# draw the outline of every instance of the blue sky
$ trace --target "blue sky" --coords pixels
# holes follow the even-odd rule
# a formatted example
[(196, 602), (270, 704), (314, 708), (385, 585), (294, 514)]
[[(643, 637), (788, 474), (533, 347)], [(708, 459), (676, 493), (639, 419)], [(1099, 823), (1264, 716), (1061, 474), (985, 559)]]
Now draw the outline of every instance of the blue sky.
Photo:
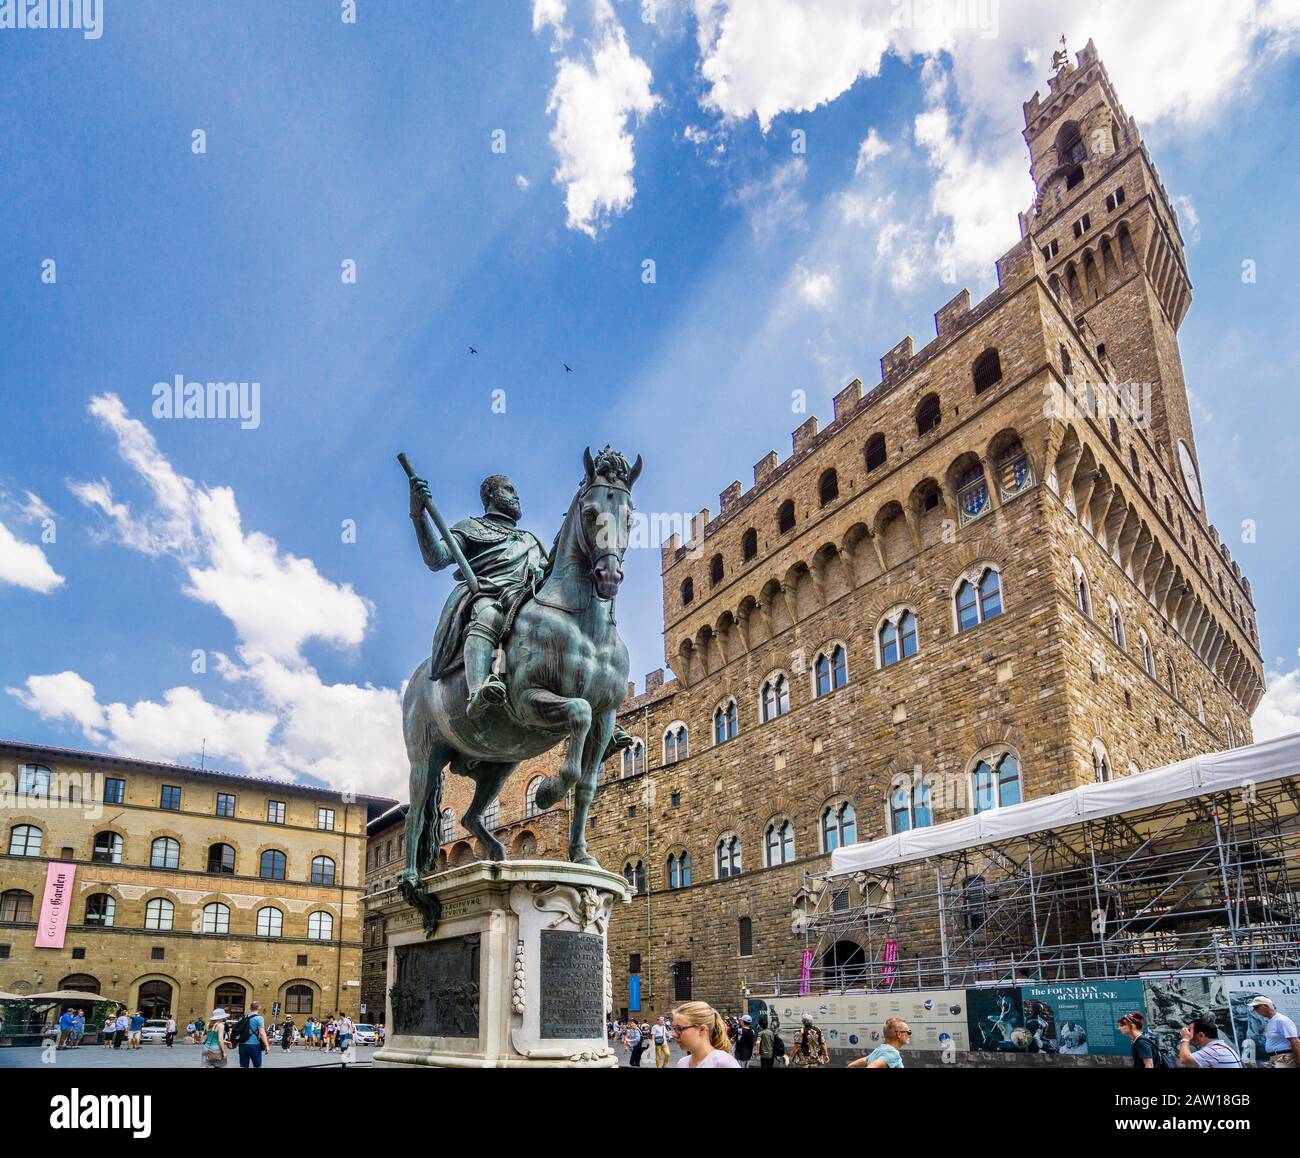
[[(1092, 35), (1180, 210), (1196, 298), (1181, 335), (1209, 512), (1253, 582), (1271, 691), (1257, 721), (1261, 735), (1300, 729), (1300, 613), (1288, 582), (1300, 562), (1295, 524), (1297, 165), (1292, 112), (1300, 95), (1300, 17), (1293, 3), (894, 4), (865, 0), (623, 0), (416, 4), (387, 0), (198, 4), (104, 0), (98, 39), (74, 30), (0, 29), (0, 236), (0, 417), (6, 437), (0, 467), (0, 735), (139, 755), (226, 767), (400, 793), (406, 776), (397, 713), (399, 687), (423, 654), (451, 579), (423, 569), (410, 530), (397, 450), (407, 451), (450, 519), (471, 513), (484, 473), (512, 472), (530, 525), (548, 543), (579, 479), (582, 446), (609, 443), (647, 460), (637, 502), (642, 511), (717, 510), (717, 493), (772, 448), (787, 457), (790, 431), (811, 413), (830, 419), (830, 397), (856, 375), (874, 385), (880, 355), (908, 333), (924, 344), (936, 309), (964, 284), (981, 297), (1030, 197), (1020, 104), (1044, 83), (1061, 32), (1075, 51)], [(658, 550), (632, 551), (619, 615), (637, 679), (662, 662)], [(259, 382), (259, 422), (154, 417), (154, 383), (184, 379)]]

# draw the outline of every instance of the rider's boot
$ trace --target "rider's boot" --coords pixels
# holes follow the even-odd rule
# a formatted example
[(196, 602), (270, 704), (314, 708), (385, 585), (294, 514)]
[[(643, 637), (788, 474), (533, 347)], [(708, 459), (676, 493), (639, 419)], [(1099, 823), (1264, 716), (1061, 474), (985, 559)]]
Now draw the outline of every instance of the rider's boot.
[(495, 645), (494, 641), (471, 630), (465, 640), (464, 651), (465, 671), (469, 696), (466, 714), (470, 719), (478, 718), (492, 707), (504, 704), (506, 697), (506, 688), (504, 682), (490, 672)]

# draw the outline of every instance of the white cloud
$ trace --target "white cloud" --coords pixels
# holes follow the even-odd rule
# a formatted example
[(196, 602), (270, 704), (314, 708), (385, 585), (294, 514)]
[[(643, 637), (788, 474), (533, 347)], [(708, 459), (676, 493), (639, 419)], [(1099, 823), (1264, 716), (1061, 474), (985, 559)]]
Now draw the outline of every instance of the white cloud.
[(1201, 240), (1200, 227), (1200, 219), (1190, 195), (1182, 194), (1173, 198), (1173, 206), (1177, 214), (1182, 234), (1188, 244), (1196, 244)]
[(652, 75), (648, 66), (631, 52), (623, 30), (607, 5), (598, 5), (596, 30), (589, 61), (565, 56), (559, 63), (546, 110), (556, 118), (549, 138), (558, 158), (553, 180), (564, 189), (568, 227), (596, 238), (599, 229), (631, 206), (634, 195), (634, 139), (628, 127), (630, 118), (647, 116), (659, 102), (651, 90)]
[(565, 29), (566, 7), (565, 0), (534, 0), (532, 15), (532, 30), (535, 35), (549, 27), (554, 35), (554, 47), (562, 45), (571, 34)]
[(742, 184), (732, 199), (747, 210), (754, 235), (761, 240), (769, 240), (780, 229), (804, 229), (807, 210), (801, 191), (807, 172), (806, 161), (801, 157), (794, 157), (775, 168), (767, 178)]
[(824, 309), (832, 299), (835, 289), (834, 279), (829, 272), (808, 270), (801, 265), (796, 268), (796, 291), (805, 302), (817, 309)]
[(63, 584), (66, 580), (53, 569), (40, 546), (20, 540), (0, 521), (0, 584), (11, 584), (42, 594), (47, 594)]
[[(1036, 89), (1046, 95), (1045, 53), (1065, 30), (1073, 55), (1092, 36), (1125, 108), (1145, 131), (1178, 129), (1219, 114), (1250, 87), (1256, 71), (1300, 44), (1300, 5), (1294, 0), (1151, 0), (1139, 6), (1124, 0), (1005, 0), (999, 5), (897, 4), (860, 0), (695, 0), (704, 106), (729, 120), (755, 116), (765, 132), (779, 114), (806, 112), (835, 100), (861, 79), (878, 76), (885, 53), (928, 62), (921, 79), (927, 108), (916, 120), (916, 135), (932, 170), (933, 188), (924, 212), (912, 212), (909, 227), (924, 227), (934, 242), (937, 260), (955, 277), (975, 272), (991, 279), (991, 263), (1018, 238), (1014, 209), (1027, 206), (1031, 193), (1020, 103)], [(857, 175), (869, 164), (870, 148), (865, 141), (859, 152)]]
[(177, 472), (159, 449), (151, 433), (112, 394), (93, 398), (89, 410), (115, 438), (120, 456), (146, 485), (152, 503), (140, 512), (114, 501), (108, 482), (72, 484), (73, 493), (105, 516), (111, 537), (146, 556), (173, 558), (186, 572), (185, 594), (220, 611), (235, 628), (238, 659), (215, 655), (216, 671), (232, 690), (246, 690), (252, 706), (222, 706), (192, 687), (172, 687), (159, 700), (141, 700), (133, 704), (100, 701), (92, 684), (74, 671), (28, 677), (23, 687), (7, 689), (20, 703), (46, 718), (76, 724), (91, 741), (118, 753), (184, 762), (195, 758), (203, 745), (212, 757), (231, 760), (254, 774), (295, 778), (309, 774), (337, 787), (400, 794), (407, 774), (398, 690), (369, 685), (327, 684), (301, 654), (309, 640), (356, 648), (364, 639), (372, 607), (350, 587), (324, 578), (312, 560), (286, 553), (270, 536), (244, 529), (234, 494), (228, 487), (205, 487)]
[(1300, 668), (1287, 672), (1268, 672), (1266, 691), (1252, 718), (1252, 726), (1255, 740), (1260, 741), (1300, 732)]
[(860, 176), (864, 170), (879, 158), (888, 154), (891, 150), (891, 146), (881, 138), (875, 128), (871, 127), (866, 138), (860, 143), (855, 168), (855, 176)]
[(521, 191), (525, 191), (530, 187), (530, 183), (526, 177), (522, 174), (517, 174), (515, 178), (515, 182), (517, 186)]

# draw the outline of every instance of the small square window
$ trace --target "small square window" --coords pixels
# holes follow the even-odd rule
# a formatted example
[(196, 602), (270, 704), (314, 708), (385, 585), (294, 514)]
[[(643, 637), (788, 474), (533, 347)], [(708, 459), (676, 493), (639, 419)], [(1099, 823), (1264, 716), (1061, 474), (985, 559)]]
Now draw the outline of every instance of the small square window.
[(629, 974), (639, 974), (641, 971), (641, 953), (630, 953), (628, 970)]
[(635, 818), (637, 815), (637, 805), (633, 804), (628, 807), (628, 814), (629, 818)]
[(151, 947), (151, 960), (159, 961), (165, 959), (165, 948), (160, 946)]
[(124, 802), (125, 780), (120, 778), (106, 778), (104, 782), (104, 793), (103, 797), (104, 803), (119, 804)]
[(681, 802), (681, 795), (680, 791), (674, 791), (671, 795), (671, 802), (673, 807), (679, 807)]
[(318, 809), (317, 826), (318, 830), (330, 831), (334, 831), (335, 825), (335, 810), (322, 807)]
[(220, 817), (234, 817), (236, 799), (233, 794), (223, 793), (217, 793), (216, 800), (216, 815)]
[(165, 785), (161, 787), (160, 808), (168, 810), (179, 810), (181, 802), (181, 787)]
[(10, 957), (11, 946), (8, 944), (0, 944), (0, 960), (9, 959)]
[(268, 823), (285, 824), (285, 812), (286, 806), (284, 802), (273, 800), (268, 800), (267, 819)]
[(60, 856), (63, 861), (70, 861), (74, 859), (74, 849), (70, 846), (62, 846)]
[(307, 966), (308, 962), (308, 958), (307, 954), (297, 954), (297, 966), (300, 967)]
[(1131, 694), (1127, 691), (1125, 691), (1124, 696), (1126, 710), (1132, 710), (1132, 705)]
[(74, 947), (71, 951), (71, 958), (75, 960), (85, 959), (86, 955), (86, 951), (84, 947)]

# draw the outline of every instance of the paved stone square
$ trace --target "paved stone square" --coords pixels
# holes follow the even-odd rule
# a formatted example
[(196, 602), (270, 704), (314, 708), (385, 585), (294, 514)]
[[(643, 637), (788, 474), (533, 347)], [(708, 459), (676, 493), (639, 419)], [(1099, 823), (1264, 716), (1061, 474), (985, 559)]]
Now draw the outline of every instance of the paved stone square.
[[(200, 1068), (199, 1058), (200, 1046), (178, 1041), (171, 1049), (161, 1045), (147, 1045), (136, 1051), (124, 1049), (116, 1050), (95, 1045), (54, 1052), (52, 1061), (43, 1060), (48, 1054), (39, 1046), (21, 1046), (0, 1049), (0, 1069), (33, 1068), (49, 1066), (99, 1070), (164, 1068), (169, 1069)], [(340, 1067), (344, 1055), (294, 1047), (287, 1053), (274, 1046), (264, 1057), (263, 1069)], [(369, 1068), (376, 1046), (358, 1046), (353, 1050), (354, 1064)], [(227, 1068), (239, 1068), (237, 1053), (231, 1050)]]

